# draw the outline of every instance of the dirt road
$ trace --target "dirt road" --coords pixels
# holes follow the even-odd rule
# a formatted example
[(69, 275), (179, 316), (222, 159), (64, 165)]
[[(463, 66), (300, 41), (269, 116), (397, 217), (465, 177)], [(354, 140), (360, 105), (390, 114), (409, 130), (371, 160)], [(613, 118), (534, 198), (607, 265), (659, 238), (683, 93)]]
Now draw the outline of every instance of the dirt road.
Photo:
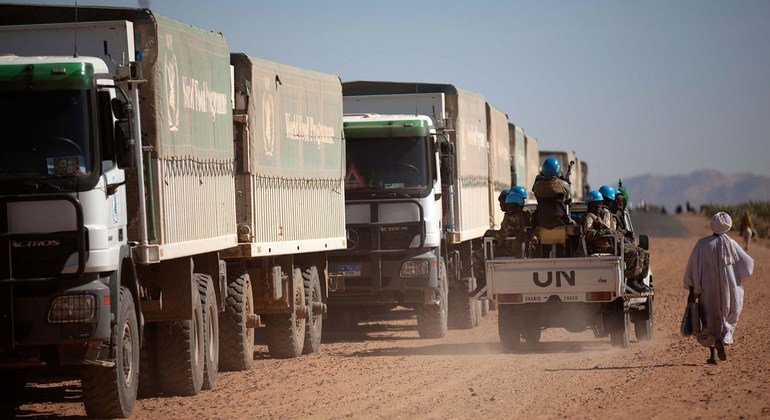
[[(680, 216), (694, 233), (684, 238), (652, 238), (651, 248), (656, 290), (655, 338), (650, 342), (632, 344), (628, 350), (611, 350), (608, 339), (594, 339), (591, 333), (573, 334), (560, 330), (545, 331), (542, 344), (515, 354), (504, 354), (498, 344), (496, 311), (491, 313), (475, 331), (453, 331), (443, 340), (418, 340), (413, 319), (404, 312), (392, 312), (388, 319), (366, 323), (356, 332), (329, 336), (320, 353), (294, 360), (270, 360), (261, 346), (251, 372), (222, 373), (215, 389), (190, 398), (152, 398), (139, 401), (134, 412), (135, 418), (200, 417), (296, 418), (301, 417), (429, 417), (433, 418), (504, 417), (599, 417), (640, 415), (646, 417), (770, 417), (770, 328), (767, 320), (770, 303), (770, 275), (765, 264), (770, 258), (768, 244), (753, 247), (752, 254), (757, 262), (755, 276), (747, 281), (745, 309), (736, 333), (736, 344), (727, 348), (729, 360), (716, 366), (706, 366), (707, 350), (677, 333), (686, 294), (681, 289), (683, 269), (696, 236), (707, 233), (705, 219), (692, 216)], [(30, 385), (18, 403), (7, 413), (19, 416), (83, 416), (78, 380)]]

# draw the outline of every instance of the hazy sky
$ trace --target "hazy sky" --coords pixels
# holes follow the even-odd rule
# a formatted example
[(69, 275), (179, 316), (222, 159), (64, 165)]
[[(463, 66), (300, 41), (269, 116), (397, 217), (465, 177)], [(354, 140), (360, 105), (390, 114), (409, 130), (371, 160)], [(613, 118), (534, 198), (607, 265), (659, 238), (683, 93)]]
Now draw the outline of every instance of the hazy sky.
[[(482, 93), (513, 122), (538, 139), (543, 149), (572, 149), (590, 165), (590, 178), (594, 185), (644, 173), (674, 174), (701, 169), (716, 169), (727, 172), (751, 172), (770, 175), (770, 1), (530, 1), (308, 1), (189, 1), (153, 0), (150, 7), (161, 14), (211, 30), (223, 32), (233, 52), (245, 52), (255, 56), (339, 75), (344, 80), (377, 80), (447, 82)], [(82, 1), (78, 4), (137, 5), (134, 1)], [(37, 3), (75, 4), (71, 1), (45, 0)]]

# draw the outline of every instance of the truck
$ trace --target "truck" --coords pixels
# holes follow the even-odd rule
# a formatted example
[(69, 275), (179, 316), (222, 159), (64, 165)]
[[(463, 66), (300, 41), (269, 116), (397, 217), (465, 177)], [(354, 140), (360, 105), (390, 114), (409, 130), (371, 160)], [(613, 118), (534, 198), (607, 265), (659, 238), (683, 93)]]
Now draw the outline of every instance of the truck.
[(572, 193), (572, 200), (581, 201), (585, 198), (583, 183), (582, 167), (574, 151), (564, 151), (542, 150), (539, 153), (539, 160), (540, 166), (548, 158), (552, 157), (555, 158), (559, 161), (562, 171), (562, 175), (566, 175), (569, 170), (570, 165), (572, 162), (572, 167), (569, 179)]
[[(454, 328), (474, 328), (480, 317), (482, 303), (470, 295), (477, 285), (473, 273), (473, 251), (481, 248), (481, 238), (500, 218), (490, 206), (503, 186), (510, 182), (507, 124), (506, 116), (487, 104), (481, 95), (447, 84), (356, 81), (343, 83), (344, 118), (346, 141), (346, 214), (348, 249), (330, 254), (329, 314), (399, 306), (416, 309), (418, 331), (421, 337), (444, 337), (448, 325)], [(495, 134), (489, 138), (488, 122), (494, 125)]]
[(525, 138), (526, 138), (522, 128), (509, 122), (510, 155), (511, 169), (511, 185), (516, 185), (524, 187), (529, 190), (534, 182), (534, 177), (531, 183), (528, 184), (527, 173), (527, 160)]
[(229, 289), (236, 293), (230, 319), (221, 329), (234, 337), (223, 348), (221, 357), (227, 353), (233, 362), (229, 367), (239, 370), (247, 369), (253, 357), (253, 335), (257, 317), (265, 327), (268, 350), (272, 357), (287, 358), (316, 352), (320, 345), (328, 291), (327, 252), (346, 248), (345, 224), (344, 155), (345, 146), (342, 125), (342, 89), (339, 77), (273, 62), (241, 54), (231, 54), (231, 62), (234, 68), (235, 92), (234, 137), (236, 153), (235, 180), (238, 246), (222, 253), (227, 265)]
[[(615, 252), (608, 254), (589, 254), (582, 239), (580, 250), (570, 257), (558, 258), (518, 258), (495, 255), (495, 244), (491, 238), (485, 240), (485, 259), (487, 282), (487, 292), (497, 301), (499, 314), (498, 323), (500, 342), (506, 350), (515, 351), (520, 347), (522, 337), (529, 345), (539, 343), (542, 330), (549, 328), (564, 328), (571, 332), (581, 332), (591, 328), (596, 338), (609, 336), (612, 346), (624, 348), (629, 347), (630, 325), (634, 324), (636, 338), (641, 341), (651, 339), (653, 331), (653, 312), (654, 292), (639, 293), (627, 286), (627, 280), (624, 276), (623, 237), (614, 238)], [(581, 236), (580, 227), (574, 225), (547, 231), (536, 230), (535, 237), (541, 245), (549, 246), (564, 245), (569, 235)], [(586, 211), (585, 203), (575, 202), (571, 207), (573, 220), (581, 220)], [(639, 245), (645, 249), (649, 249), (649, 239), (644, 235), (639, 235)], [(643, 283), (652, 287), (653, 277), (651, 269)], [(626, 213), (626, 223), (631, 226), (631, 220)]]
[(535, 202), (534, 192), (532, 190), (535, 180), (540, 170), (540, 154), (539, 143), (537, 139), (531, 136), (525, 134), (525, 157), (526, 155), (525, 170), (526, 174), (523, 185), (527, 190), (527, 203)]
[[(267, 325), (271, 354), (284, 358), (317, 349), (326, 294), (325, 249), (345, 248), (342, 178), (341, 86), (336, 76), (302, 75), (292, 68), (232, 56), (223, 36), (157, 14), (147, 9), (5, 5), (0, 6), (0, 104), (7, 135), (0, 156), (0, 305), (0, 365), (5, 383), (23, 384), (25, 369), (62, 367), (81, 376), (86, 413), (93, 417), (124, 417), (130, 414), (138, 394), (192, 395), (215, 385), (219, 369), (247, 369), (253, 358), (253, 328)], [(310, 220), (309, 212), (321, 205), (338, 210), (328, 223), (318, 223), (307, 237), (302, 235)], [(259, 91), (249, 81), (258, 79), (248, 67), (264, 69), (260, 84), (273, 98), (248, 96)]]

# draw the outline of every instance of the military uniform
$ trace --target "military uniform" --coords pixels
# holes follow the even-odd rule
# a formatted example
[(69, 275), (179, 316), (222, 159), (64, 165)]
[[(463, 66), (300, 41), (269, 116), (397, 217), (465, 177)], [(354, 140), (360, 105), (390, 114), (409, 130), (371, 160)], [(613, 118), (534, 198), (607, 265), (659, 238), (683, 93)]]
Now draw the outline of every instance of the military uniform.
[[(522, 257), (522, 244), (526, 245), (528, 241), (526, 228), (530, 226), (532, 218), (532, 212), (526, 208), (520, 208), (520, 210), (509, 211), (505, 213), (500, 229), (496, 231), (491, 230), (486, 232), (485, 237), (492, 237), (496, 240), (495, 253), (496, 256), (509, 256)], [(482, 248), (478, 248), (472, 254), (474, 276), (479, 284), (485, 284), (485, 261)], [(508, 238), (515, 238), (511, 240), (505, 240)]]
[(570, 217), (567, 210), (567, 205), (571, 203), (571, 188), (568, 182), (560, 177), (555, 176), (549, 177), (539, 175), (536, 179), (532, 189), (537, 201), (537, 207), (534, 217), (534, 225), (544, 227), (550, 229), (574, 223)]
[[(587, 212), (583, 219), (583, 229), (585, 233), (586, 244), (589, 253), (614, 253), (615, 240), (612, 234), (619, 234), (623, 235), (627, 232), (619, 224), (619, 219), (603, 206), (597, 213)], [(622, 243), (624, 260), (626, 266), (624, 274), (632, 283), (641, 282), (647, 275), (649, 268), (649, 253), (628, 240), (624, 238)]]

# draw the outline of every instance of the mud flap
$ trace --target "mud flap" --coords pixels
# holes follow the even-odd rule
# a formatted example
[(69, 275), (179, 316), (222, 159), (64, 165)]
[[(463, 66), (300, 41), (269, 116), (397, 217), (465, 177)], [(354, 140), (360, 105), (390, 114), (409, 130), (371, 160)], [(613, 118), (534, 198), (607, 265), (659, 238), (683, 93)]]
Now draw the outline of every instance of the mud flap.
[(11, 285), (0, 285), (0, 351), (13, 349), (14, 345), (14, 331), (13, 308), (13, 289)]

